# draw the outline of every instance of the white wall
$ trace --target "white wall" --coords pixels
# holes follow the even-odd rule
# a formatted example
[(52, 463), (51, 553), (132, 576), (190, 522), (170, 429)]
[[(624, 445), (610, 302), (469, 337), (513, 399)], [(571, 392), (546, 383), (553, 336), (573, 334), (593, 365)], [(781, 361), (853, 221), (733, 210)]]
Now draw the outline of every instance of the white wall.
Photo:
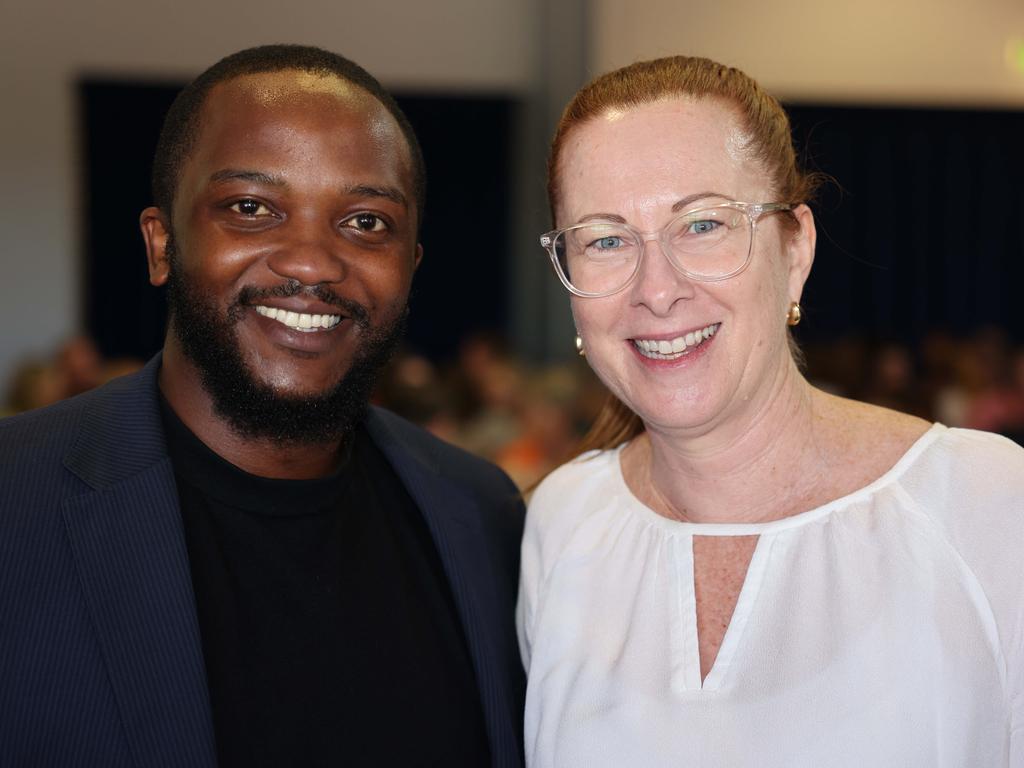
[(1024, 107), (1024, 72), (1009, 65), (1006, 48), (1015, 41), (1024, 46), (1024, 0), (712, 0), (594, 0), (591, 59), (594, 74), (638, 60), (679, 53), (706, 56), (743, 69), (781, 98), (798, 101), (999, 106)]
[(75, 80), (83, 72), (186, 80), (224, 55), (254, 44), (299, 41), (335, 50), (359, 62), (389, 87), (501, 91), (524, 91), (535, 76), (537, 0), (376, 0), (357, 3), (344, 0), (296, 0), (287, 3), (262, 0), (175, 0), (160, 3), (147, 0), (64, 0), (0, 0), (0, 100), (4, 116), (0, 123), (0, 266), (0, 393), (17, 360), (28, 354), (47, 353), (59, 340), (79, 328), (78, 234), (80, 227), (76, 146)]

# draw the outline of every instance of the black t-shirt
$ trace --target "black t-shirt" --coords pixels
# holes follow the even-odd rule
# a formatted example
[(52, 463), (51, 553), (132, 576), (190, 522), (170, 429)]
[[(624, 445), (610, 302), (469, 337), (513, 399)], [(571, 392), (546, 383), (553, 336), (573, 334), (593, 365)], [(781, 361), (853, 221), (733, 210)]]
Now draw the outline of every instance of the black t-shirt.
[(390, 465), (361, 427), (348, 442), (342, 467), (330, 477), (312, 480), (272, 480), (248, 474), (220, 458), (195, 437), (164, 402), (164, 424), (178, 488), (202, 638), (220, 768), (271, 766), (485, 766), (491, 761), (474, 672), (448, 582), (425, 521)]

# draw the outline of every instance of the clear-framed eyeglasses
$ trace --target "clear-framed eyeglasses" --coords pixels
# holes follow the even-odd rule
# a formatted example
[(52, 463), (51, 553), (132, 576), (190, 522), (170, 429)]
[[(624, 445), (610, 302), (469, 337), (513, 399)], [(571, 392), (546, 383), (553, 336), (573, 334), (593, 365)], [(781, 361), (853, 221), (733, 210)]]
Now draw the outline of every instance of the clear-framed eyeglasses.
[(684, 212), (672, 219), (659, 232), (644, 233), (625, 223), (608, 220), (592, 220), (541, 235), (540, 243), (548, 252), (559, 279), (570, 292), (580, 297), (593, 298), (609, 296), (626, 288), (638, 274), (647, 241), (658, 240), (662, 251), (676, 270), (690, 279), (706, 282), (721, 281), (737, 275), (747, 267), (752, 257), (754, 237), (758, 220), (765, 214), (791, 210), (795, 206), (785, 203), (759, 203), (727, 202)]

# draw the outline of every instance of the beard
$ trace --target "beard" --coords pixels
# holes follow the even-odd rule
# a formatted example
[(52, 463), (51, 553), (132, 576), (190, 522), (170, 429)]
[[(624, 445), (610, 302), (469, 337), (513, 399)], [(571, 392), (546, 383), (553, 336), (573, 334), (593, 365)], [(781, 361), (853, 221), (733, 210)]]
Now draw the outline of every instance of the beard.
[[(305, 286), (295, 279), (269, 290), (248, 287), (241, 290), (225, 314), (216, 301), (180, 268), (173, 236), (168, 240), (166, 251), (170, 264), (167, 295), (171, 330), (186, 357), (197, 367), (202, 385), (211, 398), (215, 413), (226, 421), (237, 434), (248, 439), (265, 439), (281, 445), (311, 445), (342, 441), (364, 417), (380, 371), (391, 358), (404, 331), (408, 308), (407, 303), (390, 323), (372, 326), (365, 306), (339, 296), (324, 285)], [(342, 309), (359, 329), (359, 341), (348, 370), (335, 384), (319, 394), (286, 394), (259, 380), (244, 359), (235, 327), (247, 310), (260, 298), (297, 296), (301, 293)]]

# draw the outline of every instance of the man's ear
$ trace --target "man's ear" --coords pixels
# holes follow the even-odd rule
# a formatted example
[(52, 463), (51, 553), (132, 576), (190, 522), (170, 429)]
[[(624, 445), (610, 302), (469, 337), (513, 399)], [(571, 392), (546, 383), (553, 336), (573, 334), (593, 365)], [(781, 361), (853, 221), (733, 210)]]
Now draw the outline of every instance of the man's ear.
[(414, 262), (414, 271), (418, 268), (421, 262), (423, 255), (423, 247), (421, 243), (417, 243), (415, 251)]
[(807, 205), (801, 204), (794, 209), (793, 213), (799, 225), (799, 229), (790, 235), (786, 247), (788, 258), (788, 288), (789, 294), (788, 299), (799, 303), (804, 285), (808, 277), (814, 258), (816, 239), (816, 229), (812, 212)]
[(168, 258), (166, 249), (170, 236), (170, 225), (163, 211), (156, 207), (148, 207), (140, 214), (140, 227), (145, 242), (150, 283), (155, 286), (161, 286), (166, 283), (170, 274), (170, 262)]

